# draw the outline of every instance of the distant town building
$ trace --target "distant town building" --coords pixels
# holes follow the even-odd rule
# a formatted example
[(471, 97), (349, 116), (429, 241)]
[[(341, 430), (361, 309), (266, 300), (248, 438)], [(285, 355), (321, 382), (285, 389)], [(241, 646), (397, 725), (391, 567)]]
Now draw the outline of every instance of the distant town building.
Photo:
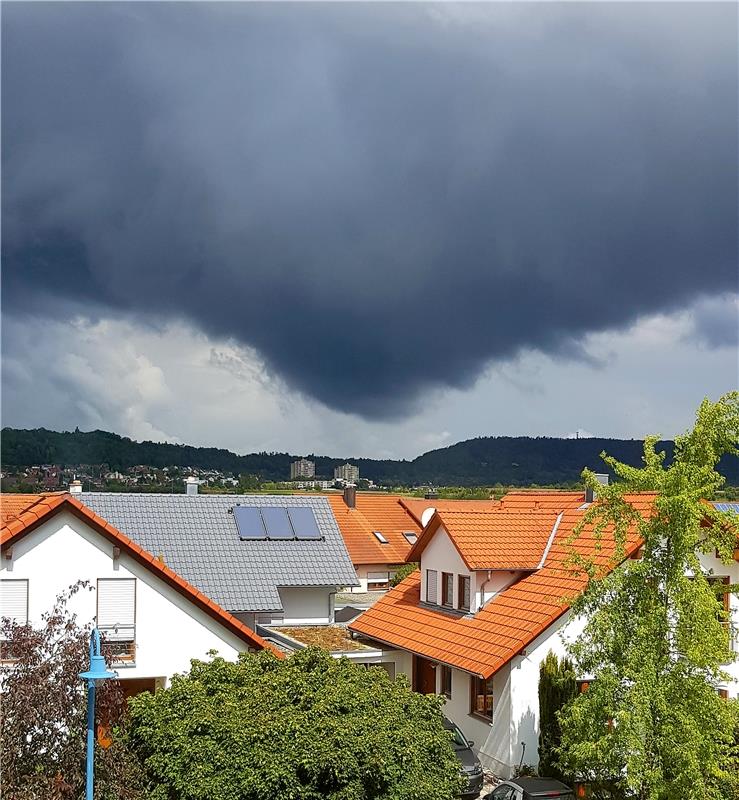
[(349, 483), (356, 483), (359, 479), (359, 467), (350, 463), (346, 463), (334, 469), (334, 476), (335, 480), (340, 480)]
[(290, 479), (292, 480), (304, 478), (309, 479), (313, 478), (315, 475), (315, 463), (307, 459), (303, 458), (291, 463), (290, 470)]

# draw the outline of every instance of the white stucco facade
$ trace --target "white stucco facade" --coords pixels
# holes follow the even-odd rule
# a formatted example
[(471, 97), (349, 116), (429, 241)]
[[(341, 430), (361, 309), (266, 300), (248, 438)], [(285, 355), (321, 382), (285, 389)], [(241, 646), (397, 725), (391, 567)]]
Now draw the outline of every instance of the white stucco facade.
[[(538, 692), (540, 666), (550, 650), (560, 657), (567, 655), (567, 644), (575, 640), (582, 631), (585, 621), (566, 612), (493, 676), (493, 720), (488, 720), (472, 712), (472, 692), (474, 676), (455, 668), (451, 668), (452, 684), (451, 696), (447, 698), (444, 712), (471, 739), (483, 765), (505, 778), (510, 777), (520, 762), (534, 766), (538, 764), (539, 707)], [(454, 608), (459, 606), (457, 575), (472, 575), (477, 603), (472, 612), (517, 580), (522, 573), (497, 571), (480, 571), (470, 573), (444, 529), (440, 527), (422, 553), (420, 600), (425, 603), (428, 598), (428, 571), (432, 570), (437, 580), (436, 603), (441, 604), (441, 576), (443, 572), (454, 574)], [(718, 579), (727, 579), (728, 583), (739, 584), (739, 563), (724, 564), (713, 555), (701, 555), (702, 567)], [(739, 697), (739, 660), (724, 667), (730, 679), (718, 685), (717, 689), (726, 691), (729, 697)], [(729, 607), (734, 625), (739, 627), (739, 598), (730, 594)], [(405, 671), (410, 680), (413, 673), (413, 655), (407, 652), (407, 661), (398, 660), (398, 670)], [(443, 694), (441, 664), (436, 664), (436, 691)], [(739, 641), (735, 638), (734, 651), (739, 652)]]
[(282, 616), (276, 615), (273, 622), (288, 625), (325, 625), (333, 620), (333, 599), (336, 591), (336, 587), (277, 587), (283, 608)]
[(248, 650), (248, 644), (194, 604), (182, 594), (121, 549), (116, 558), (113, 544), (72, 513), (61, 510), (11, 546), (12, 557), (1, 559), (0, 576), (1, 581), (27, 581), (28, 622), (39, 626), (43, 614), (52, 608), (58, 595), (79, 581), (87, 581), (91, 587), (78, 590), (68, 607), (77, 614), (80, 623), (94, 622), (97, 611), (97, 588), (99, 579), (135, 579), (135, 655), (130, 662), (114, 665), (121, 679), (155, 678), (158, 686), (164, 686), (173, 674), (188, 671), (192, 658), (206, 658), (211, 649), (227, 659), (235, 659), (239, 652)]

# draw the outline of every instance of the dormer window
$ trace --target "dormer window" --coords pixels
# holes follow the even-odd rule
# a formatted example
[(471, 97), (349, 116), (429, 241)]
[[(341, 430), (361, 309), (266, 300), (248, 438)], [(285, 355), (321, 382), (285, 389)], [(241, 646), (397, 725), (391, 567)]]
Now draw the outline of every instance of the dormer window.
[(382, 544), (386, 544), (389, 542), (388, 541), (384, 535), (379, 531), (373, 531), (373, 534), (378, 541)]

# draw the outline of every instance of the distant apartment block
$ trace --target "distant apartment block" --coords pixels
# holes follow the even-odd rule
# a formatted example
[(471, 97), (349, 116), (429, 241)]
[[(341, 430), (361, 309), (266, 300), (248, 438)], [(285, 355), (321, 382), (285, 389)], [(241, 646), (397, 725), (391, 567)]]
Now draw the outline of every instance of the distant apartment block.
[(300, 459), (291, 463), (290, 470), (290, 479), (292, 480), (305, 478), (308, 479), (314, 478), (315, 474), (315, 463), (307, 459)]
[(335, 480), (341, 480), (348, 483), (356, 483), (359, 479), (359, 467), (348, 463), (346, 463), (334, 469), (334, 476)]

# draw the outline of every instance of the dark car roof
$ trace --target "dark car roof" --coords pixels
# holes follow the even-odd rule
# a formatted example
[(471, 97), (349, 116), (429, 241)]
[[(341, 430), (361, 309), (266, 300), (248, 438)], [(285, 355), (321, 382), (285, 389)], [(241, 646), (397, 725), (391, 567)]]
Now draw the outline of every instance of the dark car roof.
[(565, 791), (572, 792), (571, 788), (559, 781), (554, 779), (534, 777), (519, 777), (510, 779), (510, 783), (517, 785), (529, 793), (535, 795), (542, 792), (561, 791)]

